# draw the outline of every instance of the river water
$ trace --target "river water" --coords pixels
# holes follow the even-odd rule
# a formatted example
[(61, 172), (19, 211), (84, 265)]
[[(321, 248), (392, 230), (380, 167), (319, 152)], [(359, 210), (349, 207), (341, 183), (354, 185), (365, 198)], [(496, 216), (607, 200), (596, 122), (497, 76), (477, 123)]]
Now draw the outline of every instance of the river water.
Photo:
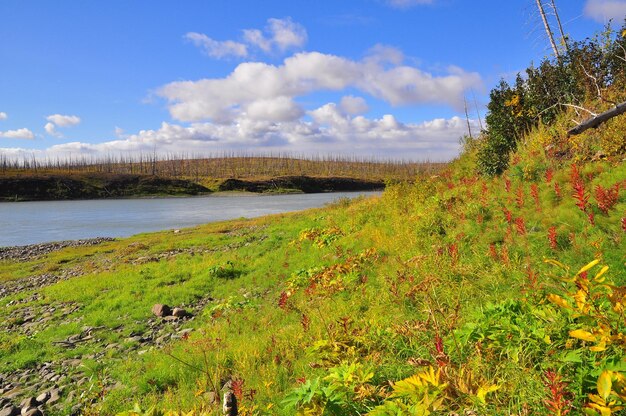
[(145, 232), (188, 227), (205, 223), (240, 218), (247, 218), (319, 207), (342, 198), (351, 198), (361, 195), (374, 195), (380, 192), (340, 192), (332, 193), (273, 195), (235, 195), (229, 194), (182, 198), (158, 198), (23, 202), (9, 203), (0, 203), (0, 247), (5, 246), (24, 245), (55, 241), (103, 237), (123, 237)]

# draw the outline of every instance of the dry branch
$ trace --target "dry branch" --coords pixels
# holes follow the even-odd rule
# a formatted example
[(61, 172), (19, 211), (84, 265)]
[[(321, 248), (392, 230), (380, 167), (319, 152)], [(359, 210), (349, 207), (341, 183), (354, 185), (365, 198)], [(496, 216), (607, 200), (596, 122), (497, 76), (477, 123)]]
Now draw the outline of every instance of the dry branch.
[(591, 128), (596, 128), (605, 122), (612, 118), (622, 114), (626, 112), (626, 101), (617, 105), (613, 108), (607, 111), (590, 118), (571, 129), (567, 132), (568, 136), (577, 135)]

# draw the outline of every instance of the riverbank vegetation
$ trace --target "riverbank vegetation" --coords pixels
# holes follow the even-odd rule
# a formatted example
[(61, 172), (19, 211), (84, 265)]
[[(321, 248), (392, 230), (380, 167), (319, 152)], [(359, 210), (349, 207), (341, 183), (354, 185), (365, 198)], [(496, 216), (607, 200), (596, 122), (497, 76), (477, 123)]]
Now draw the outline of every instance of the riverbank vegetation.
[[(567, 136), (576, 109), (565, 105), (550, 119), (538, 119), (516, 131), (518, 119), (529, 111), (521, 101), (530, 86), (522, 81), (516, 94), (502, 83), (491, 95), (507, 97), (490, 106), (491, 115), (511, 118), (499, 129), (493, 120), (480, 138), (468, 139), (461, 157), (435, 175), (422, 175), (409, 182), (391, 183), (380, 197), (343, 200), (325, 208), (252, 220), (224, 222), (173, 232), (146, 234), (93, 246), (67, 249), (19, 262), (0, 261), (0, 278), (6, 287), (24, 284), (31, 276), (54, 275), (47, 286), (12, 291), (1, 300), (0, 367), (8, 380), (36, 379), (36, 388), (25, 381), (10, 387), (24, 392), (49, 388), (53, 383), (30, 376), (25, 371), (51, 373), (65, 374), (63, 396), (50, 410), (61, 413), (81, 409), (87, 414), (207, 414), (221, 414), (221, 389), (226, 383), (239, 402), (239, 415), (405, 415), (483, 414), (488, 415), (619, 415), (626, 407), (626, 321), (626, 173), (624, 141), (625, 119), (619, 116), (580, 136)], [(192, 320), (155, 319), (150, 312), (154, 303), (184, 306), (195, 314)], [(612, 81), (601, 85), (600, 96), (623, 101), (624, 89)], [(605, 105), (593, 88), (579, 98), (588, 108)], [(501, 158), (497, 169), (486, 168), (489, 153)], [(560, 67), (561, 62), (545, 61), (544, 71)], [(567, 70), (557, 79), (575, 82)], [(31, 315), (49, 317), (45, 322), (24, 318)], [(613, 34), (610, 40), (623, 45), (624, 39)]]
[(198, 183), (213, 179), (264, 179), (282, 176), (341, 177), (378, 181), (391, 179), (404, 180), (411, 179), (424, 172), (432, 172), (446, 164), (435, 162), (414, 162), (399, 160), (372, 159), (341, 156), (321, 156), (317, 157), (284, 155), (268, 156), (237, 154), (223, 154), (200, 158), (184, 154), (176, 155), (162, 155), (154, 153), (150, 154), (103, 156), (78, 156), (61, 159), (13, 158), (6, 155), (0, 155), (0, 173), (4, 176), (17, 176), (39, 174), (116, 174), (143, 175), (194, 180)]
[(154, 154), (148, 156), (142, 155), (95, 158), (83, 157), (59, 160), (13, 159), (0, 155), (0, 200), (7, 201), (105, 198), (160, 196), (187, 196), (222, 191), (269, 192), (277, 193), (288, 192), (322, 192), (376, 190), (383, 189), (386, 182), (404, 181), (421, 175), (437, 173), (446, 164), (442, 163), (372, 160), (339, 157), (299, 158), (284, 156), (271, 157), (224, 155), (208, 158), (190, 158), (184, 155), (159, 156)]

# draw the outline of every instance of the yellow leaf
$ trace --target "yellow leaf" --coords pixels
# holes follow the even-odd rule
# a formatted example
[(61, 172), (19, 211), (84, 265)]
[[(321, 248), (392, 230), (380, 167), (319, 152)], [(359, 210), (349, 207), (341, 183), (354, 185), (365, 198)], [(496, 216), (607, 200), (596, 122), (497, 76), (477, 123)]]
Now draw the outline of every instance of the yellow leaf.
[(551, 259), (547, 259), (543, 262), (554, 265), (564, 270), (569, 270), (569, 268), (562, 263), (561, 263), (556, 260)]
[(601, 374), (598, 378), (597, 383), (597, 389), (600, 396), (606, 401), (610, 395), (612, 386), (611, 371), (605, 370)]
[(557, 295), (553, 294), (549, 294), (548, 296), (547, 294), (547, 299), (551, 302), (561, 307), (570, 309), (570, 307), (567, 301), (561, 297)]
[(596, 275), (593, 279), (601, 283), (606, 279), (604, 278), (600, 279), (602, 275), (607, 272), (609, 268), (608, 266), (604, 266)]
[(587, 293), (583, 290), (578, 290), (574, 297), (578, 310), (582, 312), (587, 312), (588, 306), (586, 305)]
[(585, 341), (594, 342), (596, 341), (596, 337), (591, 333), (590, 332), (579, 329), (578, 330), (574, 330), (569, 332), (569, 337), (580, 339)]
[(482, 404), (486, 404), (486, 402), (485, 398), (488, 393), (494, 392), (498, 390), (499, 386), (495, 385), (491, 385), (491, 386), (484, 387), (484, 386), (479, 387), (479, 388), (476, 394), (477, 397)]
[(576, 275), (579, 275), (587, 271), (599, 263), (599, 260), (597, 259), (587, 264), (587, 265), (580, 269)]

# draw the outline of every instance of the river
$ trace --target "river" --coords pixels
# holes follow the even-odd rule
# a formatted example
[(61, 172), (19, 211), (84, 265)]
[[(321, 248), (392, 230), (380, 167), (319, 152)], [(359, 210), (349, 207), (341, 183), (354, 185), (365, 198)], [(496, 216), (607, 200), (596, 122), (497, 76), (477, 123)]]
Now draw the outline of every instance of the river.
[(342, 198), (351, 198), (361, 195), (375, 195), (381, 192), (339, 192), (333, 193), (267, 195), (238, 195), (228, 194), (181, 198), (107, 199), (101, 200), (45, 201), (6, 203), (0, 203), (0, 247), (33, 244), (55, 241), (81, 239), (100, 237), (124, 237), (133, 235), (138, 233), (194, 226), (205, 223), (245, 217), (249, 218), (319, 207)]

